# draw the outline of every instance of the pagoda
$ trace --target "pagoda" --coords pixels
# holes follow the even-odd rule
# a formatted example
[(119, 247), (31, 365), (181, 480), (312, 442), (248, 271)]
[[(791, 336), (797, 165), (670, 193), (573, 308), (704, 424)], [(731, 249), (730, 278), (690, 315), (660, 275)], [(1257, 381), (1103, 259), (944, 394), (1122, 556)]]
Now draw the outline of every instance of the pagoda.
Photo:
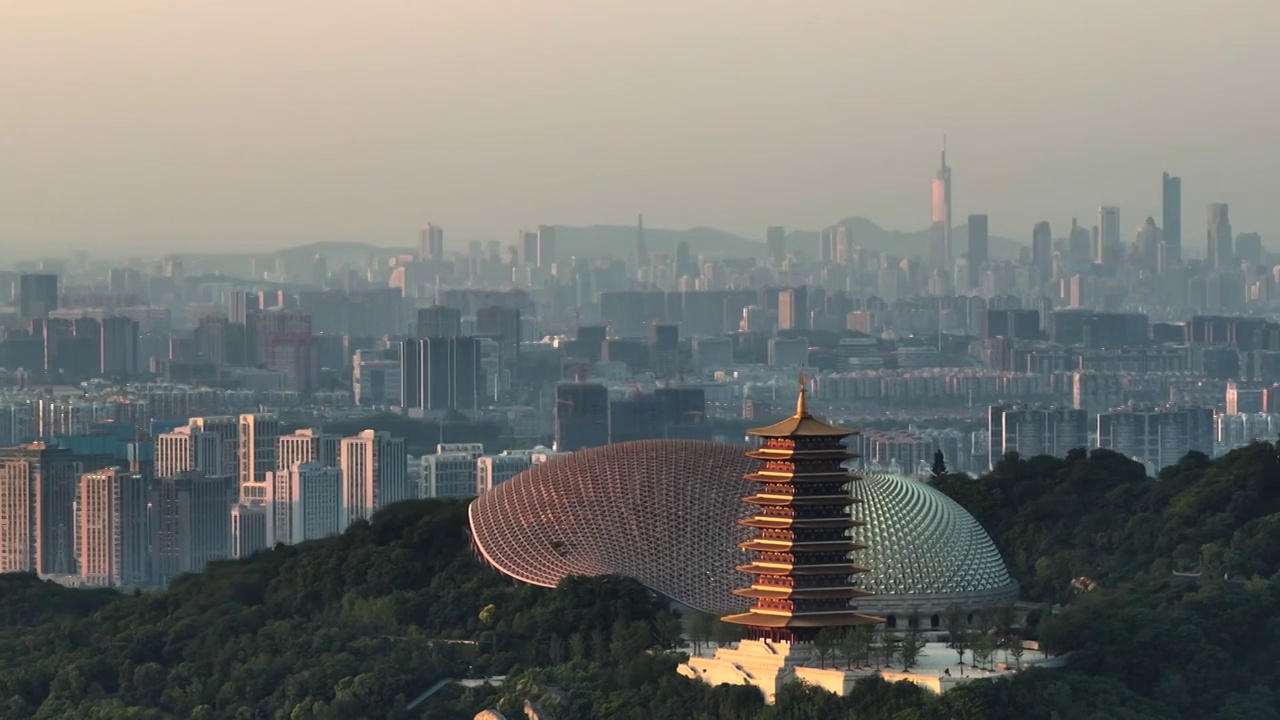
[(760, 485), (756, 492), (742, 499), (756, 508), (753, 516), (740, 522), (756, 531), (752, 539), (738, 546), (753, 553), (753, 561), (736, 569), (753, 577), (750, 586), (733, 592), (754, 602), (747, 612), (723, 617), (722, 621), (746, 626), (745, 640), (771, 643), (810, 644), (822, 629), (881, 623), (883, 619), (858, 613), (851, 602), (870, 593), (854, 585), (853, 577), (868, 570), (850, 561), (849, 553), (866, 547), (853, 541), (849, 531), (862, 523), (853, 518), (849, 508), (860, 501), (850, 495), (849, 484), (859, 478), (844, 468), (843, 463), (854, 456), (841, 441), (856, 432), (818, 420), (807, 411), (807, 380), (802, 374), (795, 415), (772, 425), (747, 431), (762, 442), (746, 456), (762, 461), (760, 469), (743, 477)]

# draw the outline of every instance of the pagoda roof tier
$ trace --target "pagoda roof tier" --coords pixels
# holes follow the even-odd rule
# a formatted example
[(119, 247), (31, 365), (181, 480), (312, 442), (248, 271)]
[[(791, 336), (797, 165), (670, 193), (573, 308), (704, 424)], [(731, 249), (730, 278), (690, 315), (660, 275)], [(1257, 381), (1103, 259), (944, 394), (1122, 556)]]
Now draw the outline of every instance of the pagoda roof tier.
[(883, 618), (858, 613), (851, 610), (831, 613), (789, 615), (761, 613), (753, 610), (746, 613), (732, 615), (721, 618), (723, 622), (766, 628), (800, 628), (823, 627), (839, 627), (868, 624), (878, 624), (884, 622)]
[(825, 505), (846, 507), (854, 504), (858, 501), (847, 495), (797, 496), (775, 496), (759, 494), (741, 498), (745, 502), (756, 505), (769, 506), (821, 506)]
[(815, 541), (793, 542), (779, 541), (771, 542), (759, 539), (755, 539), (738, 544), (739, 548), (752, 551), (765, 552), (799, 553), (812, 552), (836, 552), (840, 551), (851, 552), (867, 548), (866, 546), (855, 542), (849, 539), (830, 541)]
[(806, 518), (802, 519), (792, 518), (778, 518), (767, 516), (755, 516), (751, 518), (740, 520), (738, 524), (759, 529), (846, 529), (863, 526), (864, 522), (851, 518), (830, 518), (822, 519)]
[(779, 588), (775, 589), (756, 587), (733, 590), (732, 594), (737, 596), (758, 599), (830, 599), (867, 597), (873, 594), (869, 591), (851, 586), (846, 587), (798, 588)]
[(802, 436), (843, 437), (855, 434), (856, 431), (836, 426), (816, 419), (809, 413), (807, 405), (807, 377), (802, 374), (800, 380), (800, 386), (795, 415), (767, 427), (748, 430), (749, 434), (762, 437), (783, 437)]
[(737, 566), (736, 570), (745, 574), (775, 576), (850, 575), (868, 572), (867, 568), (859, 566), (853, 563), (841, 563), (818, 565), (798, 565), (791, 564), (784, 567), (777, 567), (753, 562), (747, 565)]
[(786, 483), (790, 482), (801, 483), (836, 482), (844, 481), (844, 483), (855, 482), (859, 479), (858, 476), (845, 472), (816, 473), (802, 472), (798, 474), (792, 473), (780, 473), (771, 471), (767, 472), (762, 471), (748, 474), (742, 477), (747, 480), (762, 483)]
[(855, 458), (859, 455), (841, 448), (811, 449), (789, 449), (762, 447), (747, 451), (745, 455), (754, 459), (767, 460), (783, 460), (792, 458), (813, 460), (830, 459), (846, 460)]

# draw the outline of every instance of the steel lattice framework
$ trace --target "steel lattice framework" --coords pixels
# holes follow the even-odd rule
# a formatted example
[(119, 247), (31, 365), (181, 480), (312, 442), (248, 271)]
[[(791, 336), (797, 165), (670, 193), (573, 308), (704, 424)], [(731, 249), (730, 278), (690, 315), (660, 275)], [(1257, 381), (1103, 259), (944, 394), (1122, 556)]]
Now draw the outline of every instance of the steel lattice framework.
[(759, 464), (743, 455), (746, 445), (675, 439), (635, 441), (582, 450), (531, 468), (474, 501), (469, 510), (474, 544), (487, 561), (506, 575), (530, 584), (552, 587), (569, 575), (618, 574), (633, 577), (656, 592), (700, 610), (721, 614), (743, 611), (748, 603), (730, 593), (742, 580), (732, 568), (750, 559), (737, 545), (750, 539), (751, 531), (737, 522), (750, 515), (750, 506), (738, 500), (753, 488), (743, 477)]

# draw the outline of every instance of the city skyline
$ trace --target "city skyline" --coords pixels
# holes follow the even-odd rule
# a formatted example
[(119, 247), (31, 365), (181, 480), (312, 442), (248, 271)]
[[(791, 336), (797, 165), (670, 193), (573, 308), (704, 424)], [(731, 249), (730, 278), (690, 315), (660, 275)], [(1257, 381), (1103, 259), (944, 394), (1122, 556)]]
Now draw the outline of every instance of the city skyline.
[[(1280, 164), (1268, 70), (1280, 63), (1280, 51), (1268, 35), (1280, 10), (1264, 2), (1239, 2), (1209, 10), (1191, 0), (1113, 4), (1096, 0), (1034, 9), (999, 0), (963, 12), (920, 0), (864, 7), (822, 1), (805, 13), (710, 0), (693, 9), (664, 0), (639, 7), (597, 7), (579, 0), (559, 0), (534, 8), (496, 1), (429, 11), (404, 3), (383, 14), (363, 8), (321, 8), (291, 0), (260, 7), (238, 2), (171, 8), (129, 0), (77, 27), (32, 0), (11, 2), (0, 38), (0, 79), (10, 100), (0, 149), (12, 171), (0, 175), (0, 243), (16, 253), (62, 252), (90, 243), (128, 253), (180, 251), (212, 245), (228, 251), (286, 247), (314, 241), (359, 240), (387, 246), (412, 245), (419, 226), (438, 222), (456, 241), (509, 237), (516, 227), (627, 224), (642, 211), (652, 227), (714, 226), (758, 240), (768, 225), (817, 229), (848, 215), (864, 215), (889, 228), (924, 230), (930, 221), (927, 183), (944, 133), (955, 172), (955, 214), (989, 214), (992, 234), (1026, 241), (1038, 219), (1062, 227), (1102, 205), (1119, 206), (1127, 218), (1159, 217), (1159, 187), (1150, 179), (1167, 170), (1182, 177), (1188, 228), (1203, 227), (1198, 215), (1212, 202), (1230, 202), (1235, 225), (1275, 238), (1280, 222), (1269, 207), (1270, 168)], [(1089, 38), (1077, 52), (1043, 53), (1043, 33)], [(1173, 52), (1135, 52), (1134, 37), (1152, 38)], [(1101, 109), (1150, 104), (1167, 111), (1133, 115)]]

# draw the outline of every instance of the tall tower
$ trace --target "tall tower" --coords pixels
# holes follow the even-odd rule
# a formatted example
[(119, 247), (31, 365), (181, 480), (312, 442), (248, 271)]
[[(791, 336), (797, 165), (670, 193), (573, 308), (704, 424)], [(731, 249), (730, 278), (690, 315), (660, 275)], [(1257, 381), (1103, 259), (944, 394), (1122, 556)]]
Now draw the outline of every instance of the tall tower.
[(650, 263), (650, 258), (643, 221), (643, 215), (639, 213), (638, 218), (637, 229), (636, 252), (637, 268), (648, 268)]
[(1165, 255), (1166, 267), (1172, 266), (1181, 262), (1181, 251), (1182, 239), (1181, 226), (1182, 222), (1181, 199), (1181, 179), (1164, 172), (1162, 180), (1162, 239), (1165, 246)]
[(859, 479), (841, 465), (854, 456), (841, 442), (855, 431), (830, 425), (813, 417), (807, 409), (806, 378), (802, 375), (795, 415), (770, 426), (747, 431), (762, 440), (760, 446), (746, 455), (763, 462), (759, 470), (744, 477), (761, 485), (758, 491), (742, 500), (758, 508), (755, 515), (741, 523), (758, 531), (754, 538), (738, 546), (753, 553), (755, 560), (736, 569), (754, 577), (749, 587), (733, 592), (755, 602), (748, 612), (724, 617), (723, 621), (746, 626), (746, 641), (808, 645), (822, 629), (879, 623), (882, 619), (857, 612), (850, 602), (870, 594), (856, 585), (851, 577), (867, 571), (850, 560), (849, 553), (866, 547), (855, 543), (847, 531), (862, 524), (851, 517), (849, 507), (859, 502), (849, 494), (849, 484)]
[(934, 245), (931, 249), (934, 262), (940, 266), (949, 266), (953, 259), (952, 222), (952, 181), (951, 168), (947, 165), (946, 152), (946, 141), (944, 136), (940, 167), (932, 183), (932, 214), (931, 237)]
[(1225, 203), (1215, 203), (1208, 206), (1207, 259), (1210, 266), (1219, 270), (1228, 268), (1234, 264), (1234, 256), (1232, 232), (1229, 216), (1229, 206)]
[(1112, 206), (1100, 206), (1099, 211), (1099, 229), (1093, 253), (1093, 262), (1103, 264), (1118, 263), (1121, 259), (1123, 248), (1121, 236), (1120, 208)]

